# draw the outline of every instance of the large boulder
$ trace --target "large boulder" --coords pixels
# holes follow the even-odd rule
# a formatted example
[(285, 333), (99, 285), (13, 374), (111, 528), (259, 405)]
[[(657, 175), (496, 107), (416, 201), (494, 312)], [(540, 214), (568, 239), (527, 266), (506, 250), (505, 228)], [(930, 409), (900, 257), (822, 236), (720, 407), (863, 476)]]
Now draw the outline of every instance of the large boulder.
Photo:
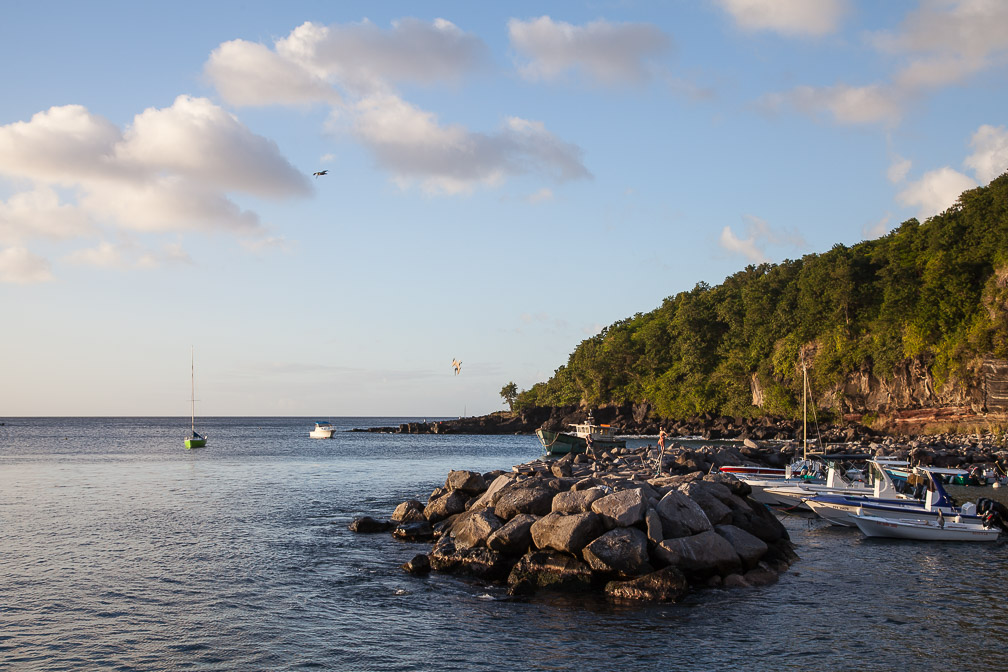
[(434, 537), (434, 531), (431, 525), (427, 520), (413, 522), (403, 522), (398, 524), (392, 531), (393, 536), (399, 539), (407, 541), (431, 541)]
[(552, 551), (535, 551), (524, 555), (512, 568), (507, 581), (512, 590), (517, 592), (516, 588), (524, 584), (539, 588), (548, 588), (574, 590), (583, 590), (591, 586), (593, 575), (589, 566), (580, 560), (569, 555)]
[(601, 488), (595, 487), (584, 490), (571, 490), (557, 493), (552, 500), (552, 512), (566, 514), (579, 513), (583, 513), (590, 510), (592, 503), (606, 495)]
[(746, 568), (753, 568), (768, 551), (767, 544), (753, 535), (733, 525), (717, 525), (714, 530), (730, 543)]
[(483, 509), (461, 517), (459, 521), (451, 528), (457, 548), (467, 549), (484, 545), (491, 534), (504, 525), (503, 521), (499, 518), (489, 509)]
[(538, 518), (530, 514), (519, 514), (494, 531), (486, 540), (487, 547), (498, 552), (514, 555), (521, 555), (527, 552), (532, 543), (531, 526)]
[(472, 496), (480, 494), (487, 490), (487, 486), (481, 473), (470, 471), (458, 470), (452, 470), (449, 473), (444, 486), (449, 490), (459, 490)]
[(643, 520), (647, 507), (647, 503), (640, 488), (621, 490), (605, 496), (591, 503), (591, 510), (599, 515), (607, 529), (612, 529), (618, 527), (629, 527)]
[(599, 516), (591, 511), (586, 513), (566, 515), (551, 513), (537, 520), (530, 529), (535, 547), (543, 550), (550, 549), (578, 555), (587, 544), (603, 532), (603, 525)]
[(450, 537), (444, 535), (434, 546), (429, 556), (431, 568), (437, 571), (463, 574), (487, 581), (501, 581), (507, 576), (513, 564), (501, 554), (484, 547), (478, 547), (466, 549), (458, 547)]
[(655, 549), (656, 555), (670, 565), (676, 566), (684, 572), (702, 576), (717, 574), (724, 576), (740, 569), (741, 565), (740, 558), (728, 541), (713, 530), (709, 530), (693, 536), (664, 540)]
[(712, 530), (713, 526), (701, 507), (685, 494), (676, 490), (672, 490), (665, 495), (655, 507), (662, 519), (665, 539), (688, 536), (698, 533)]
[(349, 528), (351, 531), (359, 533), (368, 533), (387, 532), (392, 529), (393, 523), (385, 521), (380, 521), (368, 516), (363, 516), (355, 519), (350, 523)]
[(465, 511), (469, 498), (462, 490), (452, 490), (435, 499), (432, 499), (425, 508), (423, 514), (429, 522), (435, 523), (448, 517)]
[(544, 516), (551, 512), (553, 496), (557, 493), (554, 489), (536, 482), (512, 484), (504, 489), (494, 507), (496, 515), (502, 519), (509, 520), (519, 514), (530, 514), (538, 516)]
[(726, 497), (731, 497), (731, 491), (723, 485), (701, 481), (694, 481), (680, 487), (679, 490), (699, 505), (710, 522), (715, 525), (731, 522), (733, 510), (718, 498), (718, 494), (722, 494)]
[(584, 549), (583, 557), (595, 571), (616, 573), (625, 576), (634, 576), (654, 570), (649, 563), (648, 550), (648, 540), (644, 532), (635, 528), (620, 527), (610, 530), (589, 543)]
[(506, 487), (510, 485), (514, 482), (514, 474), (506, 473), (497, 476), (491, 483), (489, 487), (475, 500), (470, 504), (469, 509), (472, 510), (493, 507)]
[(394, 511), (390, 519), (394, 523), (403, 523), (427, 521), (423, 514), (425, 506), (418, 500), (412, 499), (403, 502), (398, 505)]
[(606, 584), (605, 593), (613, 598), (631, 600), (641, 600), (675, 602), (689, 589), (689, 585), (683, 573), (675, 567), (670, 566), (636, 578), (625, 581), (613, 581)]

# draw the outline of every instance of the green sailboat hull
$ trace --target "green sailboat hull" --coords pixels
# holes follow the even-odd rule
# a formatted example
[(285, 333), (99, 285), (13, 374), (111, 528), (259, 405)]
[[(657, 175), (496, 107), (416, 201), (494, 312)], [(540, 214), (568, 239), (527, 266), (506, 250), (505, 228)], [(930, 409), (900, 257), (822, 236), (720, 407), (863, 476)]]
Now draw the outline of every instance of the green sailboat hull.
[(186, 449), (201, 448), (206, 446), (207, 440), (206, 438), (186, 438), (184, 444)]

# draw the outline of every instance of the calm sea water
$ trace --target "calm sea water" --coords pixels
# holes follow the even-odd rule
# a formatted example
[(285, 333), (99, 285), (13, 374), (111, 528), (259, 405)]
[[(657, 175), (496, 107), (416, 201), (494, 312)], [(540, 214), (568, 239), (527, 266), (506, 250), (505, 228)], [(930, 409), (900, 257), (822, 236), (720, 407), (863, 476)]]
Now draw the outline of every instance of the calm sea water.
[[(448, 576), (411, 577), (399, 566), (428, 546), (398, 542), (389, 535), (354, 535), (346, 527), (358, 515), (385, 517), (405, 498), (425, 499), (452, 469), (508, 469), (539, 454), (534, 436), (407, 436), (341, 432), (331, 442), (308, 439), (312, 418), (209, 418), (200, 423), (211, 439), (207, 449), (186, 452), (180, 445), (189, 423), (174, 418), (0, 418), (0, 545), (0, 670), (172, 669), (219, 670), (897, 670), (1008, 670), (1007, 546), (868, 541), (858, 533), (794, 516), (784, 519), (802, 559), (777, 585), (757, 589), (701, 592), (676, 605), (615, 604), (582, 595), (509, 600), (504, 592)], [(401, 418), (336, 418), (341, 428), (399, 424)]]

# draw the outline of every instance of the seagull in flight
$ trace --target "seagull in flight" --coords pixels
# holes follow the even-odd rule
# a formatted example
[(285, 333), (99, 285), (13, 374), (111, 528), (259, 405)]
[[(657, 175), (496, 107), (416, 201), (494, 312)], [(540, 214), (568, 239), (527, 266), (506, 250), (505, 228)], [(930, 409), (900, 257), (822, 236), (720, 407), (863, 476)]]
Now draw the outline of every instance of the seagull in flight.
[(452, 363), (452, 367), (453, 367), (455, 371), (455, 375), (459, 375), (461, 368), (462, 361), (455, 359), (453, 359)]
[(328, 171), (329, 170), (322, 170), (320, 171), (312, 173), (314, 174), (312, 175), (316, 177), (316, 180), (319, 176), (323, 176), (327, 175)]

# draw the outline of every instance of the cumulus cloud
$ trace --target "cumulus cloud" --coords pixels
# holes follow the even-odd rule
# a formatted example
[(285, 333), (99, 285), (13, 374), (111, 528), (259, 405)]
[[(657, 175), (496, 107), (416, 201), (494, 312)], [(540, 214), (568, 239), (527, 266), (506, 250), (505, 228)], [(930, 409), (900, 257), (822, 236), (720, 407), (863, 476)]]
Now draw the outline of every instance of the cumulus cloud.
[(523, 76), (530, 79), (554, 80), (572, 71), (577, 72), (594, 82), (606, 85), (634, 83), (646, 80), (650, 74), (651, 60), (666, 51), (671, 43), (670, 38), (653, 25), (636, 23), (613, 23), (601, 20), (579, 26), (553, 20), (548, 15), (527, 21), (513, 19), (507, 24), (512, 47), (529, 61), (519, 68)]
[(731, 15), (739, 27), (748, 31), (771, 31), (792, 36), (822, 36), (836, 31), (848, 10), (848, 3), (844, 0), (717, 0), (718, 4)]
[(116, 243), (102, 241), (96, 246), (78, 249), (65, 256), (65, 260), (72, 264), (110, 270), (126, 270), (158, 268), (167, 264), (192, 264), (191, 258), (178, 243), (165, 244), (158, 250), (147, 249), (132, 240), (126, 240)]
[(909, 207), (916, 207), (918, 211), (918, 218), (924, 219), (940, 213), (953, 205), (963, 191), (977, 186), (973, 179), (949, 167), (942, 168), (925, 173), (919, 180), (909, 183), (907, 187), (897, 194), (898, 201)]
[(237, 192), (268, 198), (281, 198), (311, 194), (311, 182), (282, 156), (275, 143), (248, 130), (235, 117), (206, 99), (179, 96), (169, 108), (150, 108), (137, 115), (125, 130), (77, 105), (54, 107), (36, 114), (28, 121), (0, 126), (0, 174), (9, 177), (16, 186), (27, 182), (33, 186), (0, 202), (0, 240), (15, 242), (41, 238), (71, 239), (95, 234), (99, 230), (164, 232), (188, 229), (217, 229), (245, 233), (263, 229), (256, 213), (241, 209), (229, 196)]
[(481, 40), (442, 18), (429, 22), (404, 18), (385, 31), (368, 21), (343, 25), (302, 24), (270, 47), (238, 40), (225, 43), (212, 52), (204, 71), (224, 98), (235, 105), (323, 103), (332, 107), (327, 129), (347, 132), (371, 152), (377, 164), (402, 188), (415, 184), (432, 195), (467, 193), (479, 186), (495, 186), (510, 176), (534, 172), (559, 181), (589, 177), (579, 148), (556, 137), (537, 122), (511, 118), (499, 130), (477, 132), (458, 124), (442, 123), (435, 114), (405, 101), (394, 88), (403, 83), (424, 85), (455, 82), (488, 63), (488, 49)]
[(227, 102), (237, 105), (295, 104), (318, 103), (337, 104), (341, 99), (341, 91), (361, 95), (383, 90), (396, 83), (430, 83), (456, 80), (488, 61), (488, 49), (478, 37), (465, 33), (449, 21), (438, 19), (429, 23), (414, 19), (404, 19), (393, 24), (391, 30), (382, 30), (367, 20), (354, 24), (329, 26), (307, 22), (296, 28), (286, 37), (275, 41), (273, 49), (261, 44), (240, 40), (225, 42), (213, 51), (204, 69), (205, 74)]
[(988, 125), (983, 125), (977, 131), (970, 142), (975, 152), (966, 159), (963, 164), (974, 170), (976, 177), (980, 184), (986, 184), (1008, 170), (1008, 130), (1003, 126), (996, 127)]
[(745, 238), (739, 237), (730, 226), (725, 226), (722, 230), (719, 240), (720, 247), (735, 254), (740, 254), (754, 263), (761, 263), (769, 260), (764, 248), (769, 245), (796, 248), (807, 248), (807, 243), (799, 233), (770, 227), (768, 223), (761, 218), (751, 215), (746, 215), (742, 217), (745, 222)]
[(20, 246), (15, 246), (0, 250), (0, 282), (18, 284), (32, 284), (51, 281), (53, 278), (49, 261)]
[(897, 74), (895, 80), (898, 86), (907, 89), (932, 88), (956, 83), (1003, 60), (1008, 51), (1008, 4), (989, 0), (926, 0), (916, 9), (908, 14), (897, 31), (877, 33), (873, 39), (876, 46), (886, 52), (904, 56), (909, 60)]
[(770, 94), (764, 97), (761, 102), (767, 110), (776, 111), (782, 108), (793, 108), (810, 116), (817, 116), (824, 113), (840, 124), (869, 124), (881, 122), (892, 123), (898, 121), (901, 115), (901, 102), (891, 89), (877, 85), (858, 87), (839, 84), (834, 86), (824, 87), (798, 86), (790, 92)]
[(494, 185), (507, 176), (535, 172), (545, 173), (560, 181), (591, 176), (582, 163), (580, 149), (555, 137), (540, 123), (516, 118), (508, 119), (502, 128), (491, 134), (474, 133), (458, 125), (441, 125), (435, 115), (415, 107), (395, 96), (388, 94), (365, 98), (356, 108), (355, 135), (371, 150), (380, 166), (389, 171), (402, 186), (418, 180), (427, 192), (451, 194), (470, 191), (476, 184)]

